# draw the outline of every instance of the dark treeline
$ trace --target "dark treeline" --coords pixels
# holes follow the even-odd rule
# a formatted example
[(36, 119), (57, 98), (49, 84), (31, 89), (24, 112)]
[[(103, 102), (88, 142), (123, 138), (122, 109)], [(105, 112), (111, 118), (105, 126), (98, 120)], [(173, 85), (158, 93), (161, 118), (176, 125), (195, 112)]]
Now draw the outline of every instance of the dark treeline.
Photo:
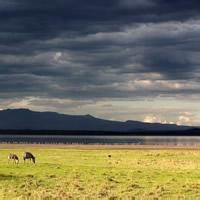
[(69, 135), (86, 136), (84, 135), (91, 136), (96, 136), (94, 135), (103, 136), (163, 136), (200, 136), (200, 128), (195, 128), (191, 129), (182, 131), (144, 131), (120, 132), (96, 131), (81, 131), (53, 130), (0, 130), (0, 135), (55, 135), (53, 136), (60, 135)]

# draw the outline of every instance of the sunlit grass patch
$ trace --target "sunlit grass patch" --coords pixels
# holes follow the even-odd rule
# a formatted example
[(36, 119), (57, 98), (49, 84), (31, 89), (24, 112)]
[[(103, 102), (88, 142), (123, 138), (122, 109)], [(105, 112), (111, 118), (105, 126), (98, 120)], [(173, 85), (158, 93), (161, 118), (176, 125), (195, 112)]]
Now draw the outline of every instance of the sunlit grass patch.
[[(93, 199), (184, 199), (196, 199), (200, 198), (200, 150), (109, 150), (92, 150), (70, 149), (45, 149), (33, 148), (29, 149), (36, 157), (36, 164), (28, 163), (24, 164), (22, 161), (22, 154), (25, 149), (4, 150), (0, 150), (0, 199)], [(14, 151), (20, 158), (19, 166), (13, 163), (7, 163), (7, 154)]]

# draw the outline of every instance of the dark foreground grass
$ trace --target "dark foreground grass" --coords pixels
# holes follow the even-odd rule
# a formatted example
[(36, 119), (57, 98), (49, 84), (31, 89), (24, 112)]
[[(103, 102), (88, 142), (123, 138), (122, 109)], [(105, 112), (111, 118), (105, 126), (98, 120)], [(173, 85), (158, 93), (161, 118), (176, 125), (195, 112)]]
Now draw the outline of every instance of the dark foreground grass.
[(104, 149), (93, 150), (69, 149), (61, 149), (33, 148), (29, 149), (36, 157), (36, 164), (26, 163), (24, 165), (21, 159), (19, 165), (7, 163), (7, 156), (9, 152), (13, 152), (22, 157), (23, 150), (27, 150), (27, 145), (26, 148), (10, 149), (6, 149), (0, 150), (0, 199), (79, 199), (111, 199), (109, 200), (119, 199), (200, 199), (200, 152), (198, 149), (194, 150), (183, 150), (179, 149), (167, 150), (124, 150)]

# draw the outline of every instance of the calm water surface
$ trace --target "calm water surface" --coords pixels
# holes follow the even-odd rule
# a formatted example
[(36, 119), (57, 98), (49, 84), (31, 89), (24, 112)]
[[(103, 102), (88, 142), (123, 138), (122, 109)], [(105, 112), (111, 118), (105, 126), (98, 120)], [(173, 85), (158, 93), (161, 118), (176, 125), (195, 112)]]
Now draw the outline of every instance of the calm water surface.
[(132, 144), (153, 145), (188, 145), (200, 146), (200, 136), (146, 136), (90, 136), (92, 135), (88, 136), (87, 135), (83, 136), (74, 135), (60, 136), (55, 136), (49, 135), (51, 136), (43, 135), (38, 136), (32, 135), (0, 135), (0, 143), (28, 143), (55, 144), (59, 143), (64, 144)]

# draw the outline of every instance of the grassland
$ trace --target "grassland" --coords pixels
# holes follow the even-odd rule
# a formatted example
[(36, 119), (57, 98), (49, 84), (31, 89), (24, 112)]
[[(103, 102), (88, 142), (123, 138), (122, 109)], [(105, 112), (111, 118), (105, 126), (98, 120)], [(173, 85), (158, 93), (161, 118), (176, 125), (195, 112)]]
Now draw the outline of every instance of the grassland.
[[(109, 200), (119, 199), (200, 199), (200, 149), (174, 149), (160, 148), (156, 149), (150, 148), (131, 149), (127, 148), (122, 149), (114, 148), (99, 148), (98, 146), (90, 148), (85, 147), (81, 148), (72, 147), (64, 148), (66, 147), (57, 148), (53, 146), (48, 147), (44, 146), (17, 146), (13, 149), (12, 146), (0, 146), (0, 199), (80, 199), (111, 199)], [(19, 155), (20, 159), (22, 154), (26, 150), (31, 151), (36, 157), (36, 164), (26, 163), (24, 165), (21, 159), (19, 165), (7, 163), (7, 156), (9, 152), (13, 152)]]

